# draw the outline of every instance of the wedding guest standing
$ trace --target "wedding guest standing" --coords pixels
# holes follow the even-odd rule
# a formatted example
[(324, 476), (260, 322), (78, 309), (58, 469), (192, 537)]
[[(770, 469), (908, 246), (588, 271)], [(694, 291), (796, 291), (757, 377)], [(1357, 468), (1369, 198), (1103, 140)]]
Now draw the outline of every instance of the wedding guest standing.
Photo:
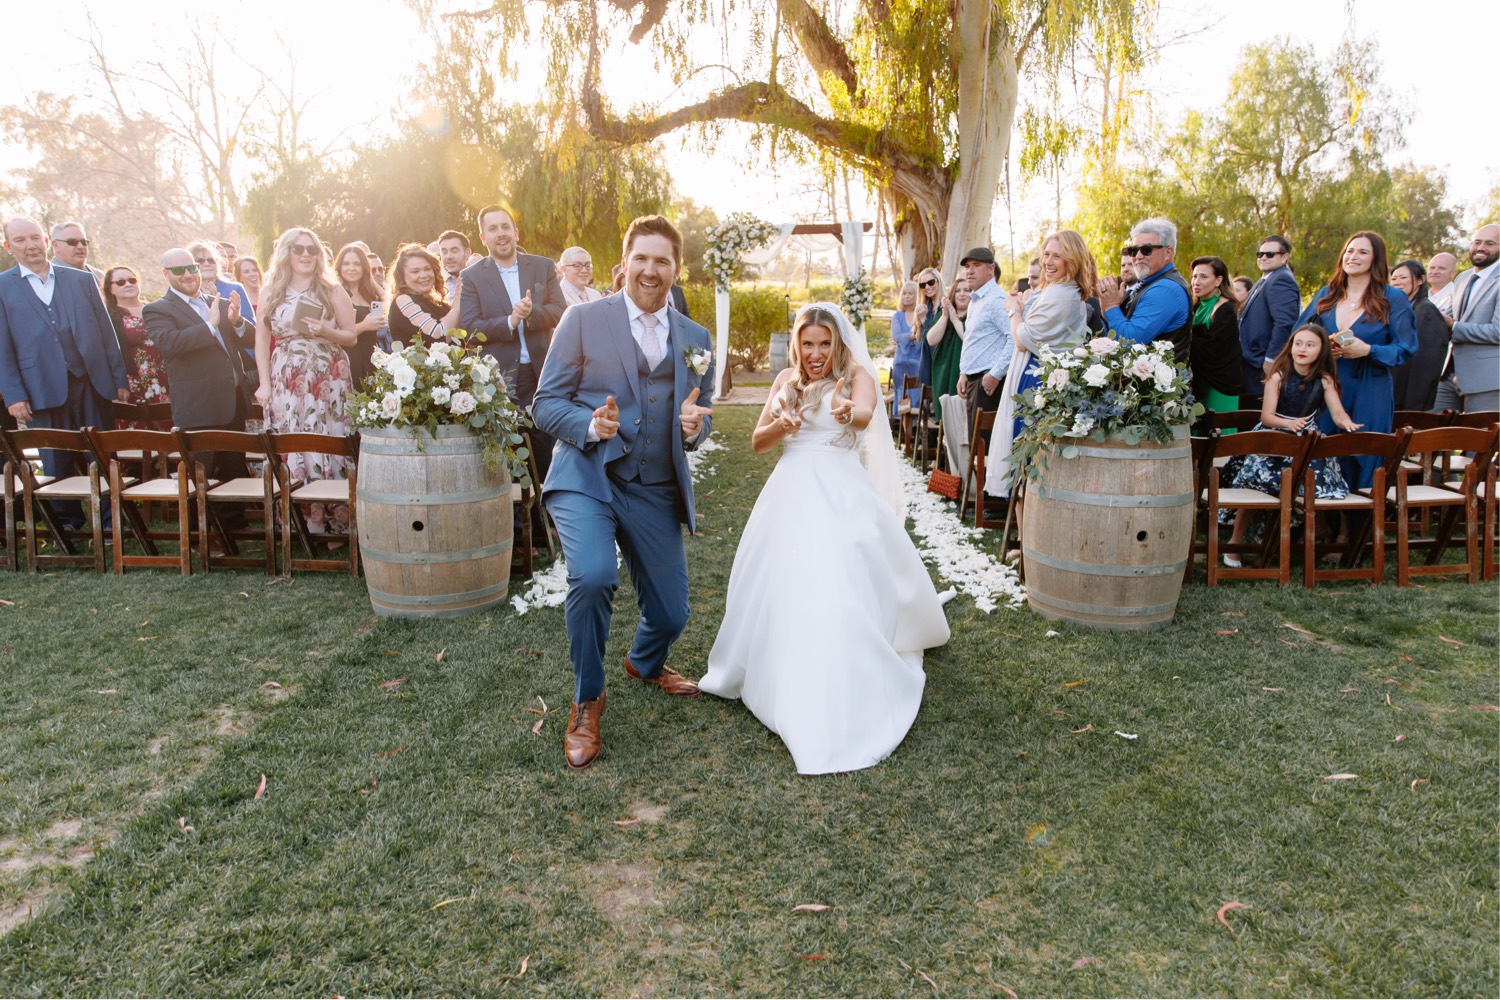
[(1429, 282), (1429, 296), (1434, 305), (1445, 315), (1452, 315), (1453, 281), (1457, 274), (1458, 261), (1453, 253), (1441, 252), (1432, 257), (1427, 266)]
[(372, 356), (377, 347), (377, 333), (385, 324), (385, 309), (384, 294), (374, 278), (366, 250), (359, 244), (348, 244), (339, 251), (336, 258), (336, 272), (341, 286), (349, 296), (354, 308), (356, 343), (349, 351), (350, 375), (352, 385), (357, 390), (367, 376), (374, 371)]
[(1193, 393), (1211, 412), (1230, 412), (1238, 409), (1242, 379), (1241, 344), (1235, 298), (1226, 263), (1216, 255), (1193, 259), (1191, 283), (1193, 297), (1191, 363)]
[(1157, 218), (1140, 221), (1131, 231), (1132, 245), (1124, 248), (1123, 256), (1131, 258), (1137, 283), (1129, 288), (1108, 277), (1100, 281), (1099, 298), (1108, 325), (1121, 339), (1142, 344), (1164, 339), (1172, 342), (1177, 364), (1188, 364), (1191, 344), (1191, 305), (1188, 284), (1174, 264), (1177, 234), (1176, 226), (1168, 220)]
[(221, 257), (218, 243), (205, 240), (198, 240), (188, 244), (187, 248), (199, 268), (203, 294), (210, 298), (228, 298), (231, 292), (239, 293), (244, 320), (253, 325), (255, 321), (255, 312), (249, 292), (240, 284), (224, 276), (228, 269)]
[(1029, 392), (1039, 384), (1040, 354), (1043, 349), (1059, 354), (1081, 346), (1089, 336), (1087, 300), (1093, 295), (1097, 268), (1080, 233), (1065, 229), (1046, 237), (1041, 257), (1041, 275), (1038, 286), (1026, 293), (1012, 293), (1003, 303), (1015, 352), (1007, 372), (991, 439), (985, 491), (993, 495), (1009, 496), (1016, 472), (1008, 462), (1015, 436), (1020, 433), (1025, 422), (1016, 416), (1015, 396)]
[(981, 411), (994, 411), (998, 405), (1001, 383), (1008, 368), (1012, 345), (1005, 322), (1003, 307), (1004, 295), (997, 283), (1001, 272), (989, 247), (976, 247), (968, 252), (960, 262), (971, 291), (969, 311), (961, 352), (959, 390), (966, 398), (970, 420)]
[(240, 256), (234, 262), (233, 270), (235, 279), (252, 297), (252, 301), (258, 299), (263, 281), (263, 273), (257, 260), (252, 256)]
[(1434, 405), (1439, 379), (1449, 348), (1450, 332), (1441, 312), (1430, 299), (1426, 268), (1418, 260), (1412, 259), (1403, 262), (1391, 270), (1390, 285), (1404, 292), (1412, 304), (1417, 333), (1417, 350), (1411, 359), (1394, 371), (1395, 410), (1430, 410)]
[(116, 266), (106, 270), (104, 281), (104, 299), (122, 354), (130, 389), (129, 401), (135, 404), (169, 402), (168, 376), (161, 351), (148, 334), (144, 320), (139, 276), (128, 266)]
[[(941, 317), (944, 291), (940, 273), (934, 268), (926, 268), (916, 276), (918, 291), (916, 315), (921, 351), (919, 374), (922, 385), (931, 388), (933, 384), (932, 364), (933, 360), (933, 348), (927, 337)], [(934, 395), (933, 402), (938, 398)]]
[[(1318, 290), (1298, 321), (1298, 326), (1311, 323), (1322, 327), (1331, 336), (1343, 403), (1351, 419), (1368, 431), (1388, 433), (1393, 429), (1394, 401), (1393, 370), (1409, 360), (1417, 350), (1417, 336), (1413, 311), (1405, 294), (1389, 286), (1385, 239), (1370, 230), (1352, 234), (1343, 245), (1338, 264), (1327, 285)], [(1346, 481), (1355, 488), (1368, 489), (1381, 460), (1371, 455), (1341, 460)], [(1326, 434), (1334, 431), (1334, 423), (1326, 409), (1319, 415), (1318, 426)]]
[(560, 256), (558, 264), (562, 274), (561, 287), (566, 304), (570, 306), (603, 298), (603, 294), (592, 287), (593, 269), (592, 259), (583, 247), (574, 246), (566, 249)]
[(388, 320), (392, 341), (407, 345), (446, 337), (448, 331), (456, 329), (459, 321), (459, 306), (457, 301), (448, 299), (445, 285), (437, 279), (442, 270), (439, 259), (434, 253), (418, 244), (406, 244), (398, 248), (396, 259), (390, 268)]
[[(941, 303), (940, 314), (926, 336), (929, 345), (933, 348), (932, 380), (934, 400), (940, 400), (944, 396), (958, 394), (962, 345), (965, 335), (965, 322), (970, 302), (969, 286), (966, 278), (960, 277), (953, 282)], [(966, 432), (959, 430), (960, 437)]]
[(1444, 316), (1451, 331), (1451, 351), (1437, 395), (1436, 408), (1469, 413), (1500, 410), (1500, 279), (1500, 269), (1494, 266), (1500, 255), (1500, 225), (1491, 223), (1479, 228), (1472, 239), (1468, 258), (1473, 267), (1454, 280), (1451, 313)]
[[(259, 305), (255, 354), (260, 383), (254, 397), (263, 406), (267, 429), (273, 432), (301, 431), (347, 436), (353, 427), (345, 405), (351, 386), (347, 351), (357, 343), (352, 302), (335, 277), (319, 237), (309, 229), (293, 227), (278, 237)], [(291, 481), (298, 485), (317, 479), (347, 479), (347, 460), (339, 456), (311, 453), (285, 455)], [(303, 511), (310, 532), (347, 531), (348, 506), (312, 504)]]
[[(893, 396), (891, 407), (891, 417), (899, 417), (902, 392), (906, 377), (920, 377), (922, 342), (920, 327), (917, 321), (917, 284), (913, 281), (906, 281), (898, 292), (897, 310), (892, 314), (890, 332), (893, 350), (892, 379)], [(905, 393), (910, 409), (915, 410), (919, 401), (919, 389)]]
[(1236, 275), (1233, 280), (1235, 295), (1237, 315), (1242, 314), (1246, 302), (1254, 284), (1249, 278), (1242, 275)]
[(60, 264), (89, 272), (93, 277), (97, 285), (103, 281), (104, 272), (88, 263), (90, 242), (82, 225), (76, 222), (66, 222), (55, 225), (51, 231), (51, 246), (54, 260)]
[(455, 302), (459, 301), (459, 277), (464, 268), (468, 265), (471, 254), (471, 245), (467, 236), (455, 230), (448, 230), (441, 234), (437, 242), (437, 251), (441, 260), (447, 298)]
[(1301, 299), (1300, 289), (1290, 266), (1291, 243), (1281, 236), (1273, 233), (1262, 240), (1255, 260), (1262, 276), (1251, 289), (1242, 308), (1239, 326), (1243, 365), (1242, 378), (1242, 394), (1247, 402), (1261, 398), (1264, 377), (1288, 340), (1297, 321)]

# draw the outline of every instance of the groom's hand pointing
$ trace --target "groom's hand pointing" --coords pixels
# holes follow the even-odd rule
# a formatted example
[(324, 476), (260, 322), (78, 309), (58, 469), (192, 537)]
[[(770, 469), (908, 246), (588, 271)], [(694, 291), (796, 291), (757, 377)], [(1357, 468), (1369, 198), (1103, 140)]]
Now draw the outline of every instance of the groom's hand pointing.
[(619, 412), (617, 402), (613, 396), (607, 396), (605, 404), (593, 411), (593, 427), (600, 440), (608, 440), (617, 436), (619, 428)]
[(683, 437), (689, 439), (696, 437), (701, 430), (702, 418), (713, 413), (712, 408), (698, 406), (696, 402), (700, 394), (699, 388), (695, 387), (684, 401), (680, 413), (680, 424)]

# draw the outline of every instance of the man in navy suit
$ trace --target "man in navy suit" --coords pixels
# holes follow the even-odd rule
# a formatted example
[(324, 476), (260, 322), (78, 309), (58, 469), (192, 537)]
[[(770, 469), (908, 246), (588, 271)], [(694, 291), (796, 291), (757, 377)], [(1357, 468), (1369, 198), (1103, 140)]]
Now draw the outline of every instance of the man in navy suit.
[(536, 425), (557, 439), (553, 463), (544, 485), (544, 500), (558, 527), (569, 574), (565, 618), (575, 679), (574, 700), (565, 739), (565, 759), (574, 770), (589, 766), (602, 748), (599, 720), (605, 706), (603, 662), (618, 581), (616, 543), (624, 556), (641, 607), (634, 638), (624, 663), (626, 675), (678, 697), (698, 695), (697, 685), (666, 665), (668, 650), (685, 628), (689, 617), (687, 562), (681, 526), (695, 532), (694, 498), (686, 451), (698, 448), (710, 436), (712, 411), (697, 400), (714, 389), (714, 368), (708, 331), (668, 306), (669, 290), (680, 271), (682, 240), (674, 225), (658, 215), (635, 219), (625, 233), (626, 286), (622, 292), (568, 309), (556, 333), (535, 398)]
[[(113, 428), (112, 400), (128, 400), (128, 379), (113, 328), (92, 273), (47, 260), (47, 242), (39, 225), (31, 218), (16, 217), (3, 224), (4, 246), (19, 262), (17, 267), (0, 273), (0, 392), (11, 418), (34, 427), (72, 429), (88, 426)], [(65, 477), (78, 474), (72, 454), (47, 451), (42, 457), (46, 474)], [(82, 521), (76, 505), (59, 511), (65, 521)]]
[[(472, 334), (484, 334), (483, 351), (497, 360), (499, 371), (503, 373), (512, 399), (525, 408), (531, 405), (553, 333), (567, 305), (553, 262), (545, 257), (519, 252), (519, 229), (511, 212), (498, 204), (481, 209), (476, 220), (489, 255), (461, 271), (460, 327)], [(553, 444), (551, 438), (533, 428), (529, 434), (531, 450), (536, 457), (539, 475), (546, 478)]]
[(1240, 405), (1245, 408), (1258, 408), (1265, 376), (1290, 337), (1301, 310), (1301, 292), (1289, 265), (1291, 245), (1283, 236), (1273, 234), (1262, 240), (1256, 258), (1262, 276), (1251, 289), (1239, 319), (1239, 327), (1243, 364), (1243, 388)]

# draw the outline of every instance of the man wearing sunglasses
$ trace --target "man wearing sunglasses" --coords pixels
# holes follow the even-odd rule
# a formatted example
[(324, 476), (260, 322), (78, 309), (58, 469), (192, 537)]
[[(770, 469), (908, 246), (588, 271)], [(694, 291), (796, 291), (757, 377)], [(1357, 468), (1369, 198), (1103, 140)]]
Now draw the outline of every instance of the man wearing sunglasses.
[[(127, 401), (129, 385), (121, 352), (99, 288), (90, 273), (48, 260), (47, 242), (39, 225), (31, 218), (17, 217), (3, 223), (4, 247), (20, 263), (0, 273), (0, 394), (12, 418), (37, 428), (79, 429), (86, 426), (113, 427), (112, 400)], [(42, 461), (47, 475), (67, 477), (75, 474), (73, 455), (44, 452)], [(60, 517), (68, 523), (82, 524), (81, 509), (75, 504), (58, 504)]]
[(64, 222), (53, 227), (51, 231), (51, 247), (54, 260), (63, 265), (90, 272), (94, 277), (96, 285), (102, 289), (103, 271), (87, 263), (90, 242), (81, 224), (74, 222)]
[(1121, 252), (1132, 259), (1137, 284), (1127, 292), (1118, 279), (1107, 276), (1101, 279), (1098, 295), (1107, 326), (1125, 340), (1141, 344), (1164, 338), (1173, 344), (1177, 365), (1188, 364), (1191, 333), (1191, 296), (1186, 281), (1174, 265), (1176, 226), (1167, 220), (1156, 218), (1140, 222), (1131, 230), (1131, 244)]
[(1243, 362), (1243, 388), (1240, 405), (1257, 409), (1263, 392), (1263, 378), (1290, 337), (1301, 310), (1300, 290), (1289, 264), (1291, 245), (1283, 236), (1272, 234), (1262, 240), (1256, 257), (1261, 277), (1250, 290), (1240, 316), (1240, 338)]

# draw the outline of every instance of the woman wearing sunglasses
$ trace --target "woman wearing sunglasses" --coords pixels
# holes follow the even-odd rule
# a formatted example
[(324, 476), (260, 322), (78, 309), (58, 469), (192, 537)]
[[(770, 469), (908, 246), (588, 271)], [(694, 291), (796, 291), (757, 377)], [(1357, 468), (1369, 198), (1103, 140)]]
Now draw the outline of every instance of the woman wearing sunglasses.
[[(352, 388), (350, 364), (346, 351), (357, 344), (353, 302), (333, 272), (321, 241), (311, 230), (298, 228), (285, 231), (277, 240), (258, 307), (255, 354), (260, 383), (255, 399), (262, 405), (267, 429), (273, 432), (311, 432), (347, 436), (352, 428), (345, 401)], [(306, 453), (285, 456), (292, 483), (299, 486), (311, 480), (348, 478), (347, 461), (340, 456)], [(311, 532), (347, 531), (349, 513), (346, 505), (310, 504), (303, 511)]]
[(148, 336), (142, 316), (143, 306), (139, 277), (129, 266), (114, 266), (104, 273), (104, 299), (124, 360), (129, 386), (129, 401), (134, 404), (169, 402), (168, 382), (164, 360), (160, 351)]

